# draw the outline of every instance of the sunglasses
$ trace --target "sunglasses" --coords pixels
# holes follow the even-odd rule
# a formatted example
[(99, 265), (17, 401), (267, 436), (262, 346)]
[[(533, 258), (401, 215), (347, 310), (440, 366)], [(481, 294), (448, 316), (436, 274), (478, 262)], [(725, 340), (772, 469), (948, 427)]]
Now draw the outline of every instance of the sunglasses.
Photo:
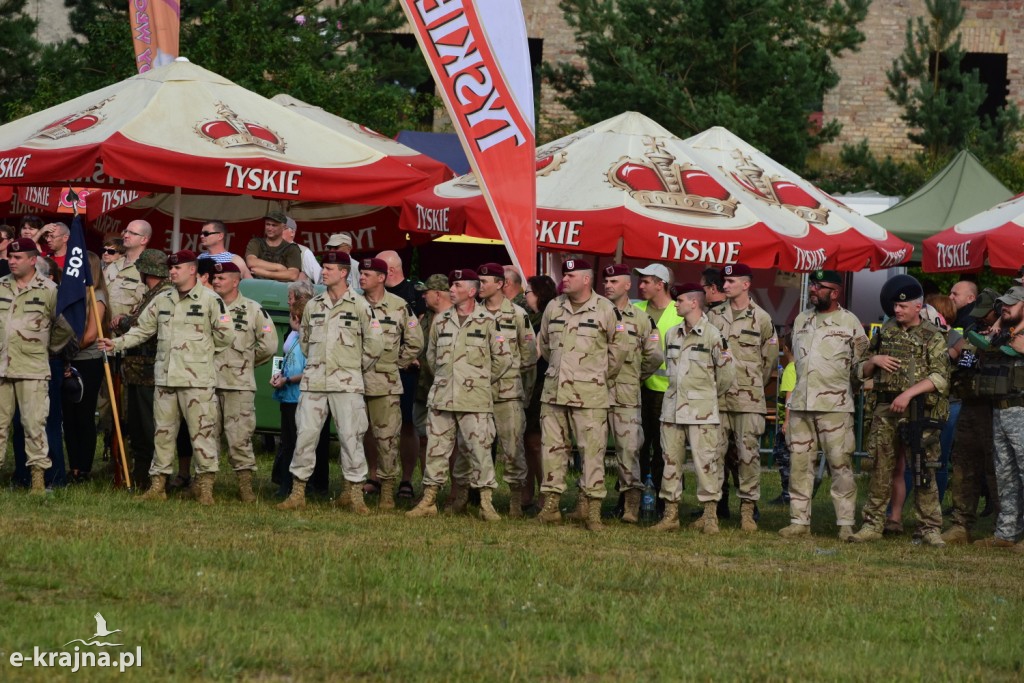
[(119, 253), (117, 249), (115, 248), (104, 248), (103, 251), (106, 254), (114, 255)]
[(212, 235), (222, 234), (218, 231), (203, 231), (199, 233), (203, 237), (208, 237)]

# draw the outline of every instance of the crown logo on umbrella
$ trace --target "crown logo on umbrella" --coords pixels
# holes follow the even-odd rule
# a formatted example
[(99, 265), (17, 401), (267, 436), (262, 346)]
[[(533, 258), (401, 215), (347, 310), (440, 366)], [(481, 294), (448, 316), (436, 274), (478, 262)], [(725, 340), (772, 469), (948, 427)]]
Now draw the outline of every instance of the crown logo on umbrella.
[(107, 98), (89, 108), (53, 122), (41, 130), (35, 137), (42, 137), (54, 140), (60, 140), (93, 127), (103, 120), (103, 116), (98, 112), (114, 98)]
[(629, 193), (632, 198), (647, 208), (694, 214), (731, 217), (735, 215), (738, 203), (722, 185), (700, 168), (688, 163), (678, 164), (676, 157), (666, 150), (663, 142), (649, 137), (645, 142), (649, 149), (643, 158), (623, 157), (609, 169), (607, 176), (611, 185)]
[(217, 113), (221, 118), (216, 119), (197, 125), (195, 129), (199, 135), (226, 149), (243, 146), (257, 146), (265, 149), (283, 154), (287, 146), (275, 132), (263, 125), (248, 121), (243, 121), (226, 103), (220, 102), (217, 105)]
[(761, 199), (791, 211), (803, 219), (811, 223), (823, 225), (827, 223), (829, 218), (829, 209), (823, 206), (803, 189), (792, 181), (776, 176), (770, 176), (749, 157), (745, 155), (739, 150), (735, 150), (732, 155), (737, 159), (736, 170), (730, 174), (738, 182)]

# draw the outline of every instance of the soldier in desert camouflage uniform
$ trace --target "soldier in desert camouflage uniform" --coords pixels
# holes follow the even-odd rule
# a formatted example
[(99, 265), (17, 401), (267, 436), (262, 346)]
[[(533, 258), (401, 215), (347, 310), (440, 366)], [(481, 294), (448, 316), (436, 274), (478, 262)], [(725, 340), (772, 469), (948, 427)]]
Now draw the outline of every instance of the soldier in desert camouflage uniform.
[(705, 296), (703, 287), (696, 282), (672, 286), (670, 292), (676, 303), (676, 311), (684, 322), (669, 329), (665, 339), (669, 385), (663, 401), (661, 420), (661, 440), (665, 458), (665, 466), (660, 497), (666, 501), (664, 518), (652, 529), (659, 531), (679, 530), (678, 509), (682, 491), (682, 471), (687, 444), (690, 449), (697, 478), (697, 497), (705, 509), (699, 527), (705, 534), (718, 534), (717, 503), (721, 496), (723, 460), (724, 454), (720, 446), (721, 436), (719, 402), (735, 381), (735, 366), (720, 332), (711, 324), (704, 313)]
[(253, 502), (256, 498), (253, 488), (253, 477), (256, 467), (252, 444), (252, 436), (256, 428), (255, 401), (256, 386), (254, 372), (256, 367), (269, 361), (277, 350), (278, 338), (276, 330), (266, 311), (255, 301), (240, 295), (238, 286), (243, 274), (237, 264), (230, 262), (214, 264), (213, 289), (224, 300), (231, 326), (230, 345), (219, 350), (215, 356), (217, 376), (216, 395), (218, 399), (223, 431), (228, 445), (228, 460), (237, 475), (240, 499), (244, 502)]
[[(909, 464), (910, 453), (899, 428), (908, 420), (907, 409), (911, 400), (918, 395), (925, 395), (929, 418), (942, 422), (948, 414), (947, 396), (950, 370), (945, 337), (939, 329), (921, 317), (923, 291), (919, 283), (909, 276), (901, 275), (906, 284), (893, 287), (888, 302), (893, 316), (871, 340), (868, 358), (861, 362), (858, 373), (861, 380), (873, 376), (877, 402), (873, 414), (871, 448), (874, 464), (869, 483), (867, 500), (862, 508), (863, 524), (860, 530), (847, 539), (852, 542), (867, 542), (882, 538), (886, 507), (890, 501), (892, 473), (900, 450), (905, 448)], [(933, 478), (926, 486), (916, 486), (914, 494), (917, 518), (922, 541), (928, 545), (941, 546), (941, 511), (938, 500), (936, 483)], [(938, 463), (940, 446), (936, 429), (927, 429), (923, 438), (927, 448), (925, 462)]]
[(764, 389), (778, 363), (778, 346), (773, 323), (769, 315), (750, 298), (752, 270), (745, 264), (725, 265), (722, 270), (726, 301), (712, 308), (708, 314), (709, 319), (723, 335), (736, 365), (736, 378), (721, 407), (724, 437), (720, 445), (724, 457), (731, 438), (736, 445), (739, 463), (741, 511), (741, 530), (748, 532), (758, 530), (754, 515), (755, 506), (760, 496), (760, 439), (764, 431), (766, 406)]
[(9, 433), (16, 404), (21, 410), (21, 421), (25, 435), (25, 451), (32, 478), (31, 495), (45, 495), (44, 472), (51, 467), (46, 436), (46, 421), (50, 410), (48, 388), (50, 378), (49, 353), (59, 351), (73, 338), (73, 331), (64, 319), (56, 315), (57, 286), (49, 280), (39, 276), (36, 271), (37, 245), (29, 237), (10, 241), (8, 249), (9, 274), (0, 279), (0, 468), (5, 460)]
[(183, 414), (193, 441), (197, 499), (203, 505), (213, 505), (213, 484), (219, 465), (219, 443), (218, 412), (214, 389), (216, 382), (214, 351), (230, 344), (230, 325), (224, 302), (213, 292), (197, 284), (196, 255), (188, 250), (182, 250), (168, 257), (169, 277), (176, 289), (159, 296), (139, 315), (136, 325), (117, 340), (101, 339), (97, 344), (104, 350), (118, 352), (141, 344), (152, 336), (157, 335), (157, 349), (154, 373), (156, 388), (154, 404), (154, 459), (150, 470), (151, 486), (142, 499), (166, 500), (165, 483), (173, 465), (175, 442)]
[(843, 277), (834, 271), (817, 271), (810, 276), (809, 308), (799, 314), (793, 325), (793, 350), (797, 381), (788, 398), (789, 417), (787, 437), (791, 452), (791, 524), (779, 531), (784, 538), (810, 534), (814, 468), (819, 449), (826, 454), (832, 478), (831, 494), (841, 541), (849, 539), (855, 519), (857, 491), (852, 469), (855, 399), (852, 382), (868, 346), (868, 340), (858, 319), (838, 304), (842, 294)]
[(493, 416), (494, 382), (511, 368), (513, 361), (512, 351), (502, 335), (496, 330), (494, 318), (474, 300), (480, 288), (478, 274), (469, 268), (449, 272), (450, 294), (453, 306), (436, 317), (431, 327), (425, 359), (435, 378), (428, 398), (428, 440), (423, 498), (415, 508), (407, 513), (410, 518), (437, 515), (436, 497), (448, 474), (448, 461), (457, 439), (461, 458), (467, 458), (470, 465), (463, 480), (457, 482), (461, 488), (473, 487), (480, 490), (480, 515), (485, 522), (501, 519), (493, 507), (492, 496), (496, 483), (491, 451), (495, 435)]
[[(643, 488), (639, 458), (642, 436), (640, 405), (640, 385), (660, 368), (664, 361), (660, 334), (649, 314), (630, 304), (629, 294), (632, 283), (631, 270), (628, 266), (613, 264), (603, 270), (605, 296), (616, 306), (622, 316), (620, 333), (625, 332), (628, 336), (629, 349), (621, 369), (610, 388), (611, 402), (608, 415), (609, 427), (613, 433), (618, 470), (619, 491), (624, 493), (622, 522), (637, 523), (641, 493)], [(585, 496), (580, 496), (580, 518), (587, 519), (588, 511)]]
[(123, 242), (126, 253), (110, 266), (117, 272), (108, 285), (108, 290), (110, 301), (110, 313), (112, 321), (117, 324), (120, 316), (129, 314), (142, 299), (147, 291), (142, 275), (137, 267), (137, 260), (145, 249), (152, 234), (152, 229), (149, 223), (143, 220), (130, 221), (123, 232)]
[(616, 379), (629, 348), (626, 331), (621, 329), (622, 315), (611, 301), (593, 291), (593, 270), (590, 263), (582, 259), (569, 259), (562, 265), (563, 294), (550, 302), (543, 314), (539, 336), (539, 351), (549, 363), (541, 398), (543, 480), (541, 490), (545, 495), (545, 505), (538, 517), (541, 523), (561, 522), (560, 499), (565, 490), (565, 476), (574, 434), (583, 463), (582, 495), (588, 498), (587, 529), (594, 531), (601, 530), (601, 502), (606, 495), (604, 476), (604, 454), (607, 444), (607, 414), (611, 399), (608, 384)]
[[(512, 364), (503, 375), (495, 379), (494, 406), (494, 419), (496, 431), (496, 442), (500, 445), (503, 462), (503, 478), (510, 490), (509, 518), (523, 518), (521, 501), (527, 473), (524, 441), (525, 423), (525, 405), (524, 374), (536, 365), (537, 355), (535, 335), (527, 312), (504, 296), (504, 289), (506, 268), (500, 264), (488, 263), (477, 268), (481, 286), (479, 297), (486, 310), (495, 318), (496, 333), (502, 336), (512, 355)], [(468, 459), (460, 456), (457, 460), (455, 476), (465, 478), (464, 468), (468, 465)], [(454, 507), (465, 506), (462, 497), (469, 494), (467, 489), (460, 489)]]
[(305, 508), (305, 486), (315, 467), (315, 451), (324, 422), (333, 414), (339, 440), (342, 472), (342, 491), (336, 504), (360, 514), (369, 514), (361, 490), (368, 474), (363, 442), (368, 423), (365, 401), (363, 373), (370, 368), (383, 352), (384, 339), (380, 324), (367, 302), (348, 287), (347, 281), (351, 260), (344, 251), (331, 251), (324, 254), (322, 278), (328, 290), (310, 300), (305, 307), (300, 324), (300, 347), (307, 359), (300, 386), (301, 392), (296, 412), (297, 440), (290, 470), (294, 478), (290, 496), (276, 507), (282, 510)]
[(382, 509), (393, 509), (396, 481), (400, 475), (400, 436), (402, 424), (400, 401), (403, 391), (399, 370), (408, 368), (417, 360), (424, 345), (423, 334), (418, 319), (405, 299), (386, 290), (385, 281), (388, 271), (388, 263), (378, 258), (365, 258), (360, 263), (360, 286), (381, 327), (384, 340), (384, 352), (364, 374), (366, 403), (370, 426), (377, 449), (377, 471), (381, 486), (379, 504)]

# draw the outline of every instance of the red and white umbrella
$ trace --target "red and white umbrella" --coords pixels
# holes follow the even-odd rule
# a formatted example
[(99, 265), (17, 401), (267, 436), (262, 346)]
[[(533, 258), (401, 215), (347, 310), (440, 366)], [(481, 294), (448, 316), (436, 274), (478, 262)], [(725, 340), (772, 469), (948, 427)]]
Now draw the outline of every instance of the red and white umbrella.
[(925, 272), (957, 272), (981, 270), (987, 259), (992, 270), (1016, 273), (1024, 262), (1024, 193), (924, 239), (922, 265)]
[[(803, 219), (781, 207), (744, 199), (741, 186), (724, 172), (700, 162), (684, 142), (653, 121), (637, 113), (629, 111), (537, 149), (537, 236), (540, 249), (613, 255), (621, 244), (623, 254), (636, 258), (683, 262), (732, 263), (741, 261), (758, 268), (815, 269), (835, 250), (825, 236)], [(497, 238), (497, 233), (474, 176), (470, 173), (409, 197), (403, 204), (400, 227), (411, 232), (436, 235), (463, 234), (475, 237)]]

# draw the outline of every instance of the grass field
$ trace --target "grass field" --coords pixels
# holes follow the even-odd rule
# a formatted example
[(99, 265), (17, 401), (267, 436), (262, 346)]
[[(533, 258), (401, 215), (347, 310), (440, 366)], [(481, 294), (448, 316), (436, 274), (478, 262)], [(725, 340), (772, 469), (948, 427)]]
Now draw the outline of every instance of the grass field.
[[(486, 524), (470, 517), (407, 520), (397, 512), (360, 518), (319, 503), (298, 514), (273, 510), (267, 456), (261, 456), (263, 498), (248, 507), (233, 500), (233, 474), (220, 475), (214, 508), (203, 509), (190, 501), (144, 504), (99, 483), (59, 491), (43, 500), (4, 490), (0, 500), (0, 681), (132, 678), (164, 680), (441, 680), (450, 681), (615, 680), (977, 681), (1021, 680), (1024, 663), (1024, 553), (957, 547), (935, 549), (911, 545), (909, 535), (865, 546), (842, 545), (833, 537), (831, 502), (822, 490), (814, 503), (814, 538), (786, 542), (773, 533), (789, 520), (784, 508), (763, 507), (761, 533), (751, 536), (739, 533), (736, 505), (720, 536), (710, 538), (691, 531), (662, 535), (610, 521), (599, 536), (575, 526), (548, 528), (529, 521)], [(93, 632), (95, 612), (101, 612), (126, 649), (143, 648), (143, 667), (119, 673), (11, 667), (9, 653), (53, 650)], [(765, 500), (778, 494), (778, 475), (765, 473)], [(691, 475), (685, 503), (694, 505)], [(980, 530), (991, 533), (991, 517)], [(496, 497), (503, 511), (505, 491)]]

